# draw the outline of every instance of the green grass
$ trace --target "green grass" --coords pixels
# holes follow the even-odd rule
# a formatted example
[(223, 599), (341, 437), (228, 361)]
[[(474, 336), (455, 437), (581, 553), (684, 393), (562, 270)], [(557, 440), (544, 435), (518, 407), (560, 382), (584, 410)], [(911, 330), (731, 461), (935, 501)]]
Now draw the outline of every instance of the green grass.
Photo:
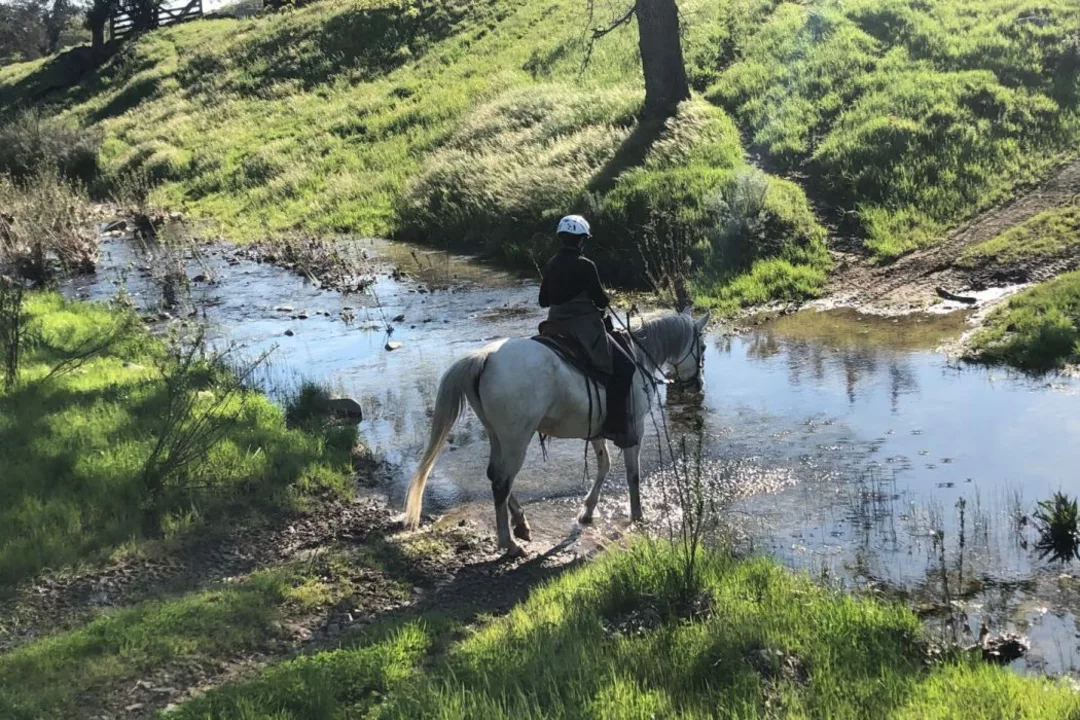
[(1040, 372), (1050, 371), (1080, 362), (1080, 271), (1068, 273), (1024, 291), (1011, 299), (988, 317), (984, 327), (972, 336), (968, 349), (971, 357), (984, 362), (1006, 364), (1029, 371)]
[[(154, 493), (143, 480), (142, 468), (162, 432), (166, 396), (158, 365), (168, 363), (162, 345), (148, 338), (140, 326), (120, 336), (118, 342), (80, 368), (45, 381), (45, 376), (62, 360), (76, 353), (87, 339), (105, 337), (125, 314), (106, 306), (66, 302), (56, 294), (34, 294), (28, 300), (32, 341), (16, 387), (0, 394), (0, 534), (0, 590), (47, 568), (57, 568), (102, 555), (147, 536), (179, 536), (228, 518), (233, 522), (250, 513), (272, 514), (301, 505), (312, 493), (347, 489), (353, 429), (319, 435), (286, 429), (282, 411), (262, 396), (246, 390), (213, 412), (236, 419), (225, 426), (224, 438)], [(208, 412), (220, 379), (207, 368), (195, 368), (193, 392), (200, 392), (194, 416)], [(157, 527), (146, 527), (149, 516)]]
[[(902, 607), (852, 597), (819, 586), (764, 559), (738, 561), (719, 554), (706, 558), (702, 583), (710, 609), (705, 617), (681, 620), (670, 580), (676, 566), (673, 552), (640, 544), (627, 551), (614, 551), (541, 587), (506, 616), (483, 622), (463, 637), (437, 624), (410, 623), (388, 634), (357, 638), (357, 646), (280, 664), (250, 682), (222, 687), (181, 706), (174, 717), (186, 720), (221, 718), (488, 718), (809, 717), (1000, 718), (1068, 718), (1080, 711), (1080, 696), (1068, 686), (1040, 678), (1024, 677), (965, 658), (927, 667), (923, 657), (918, 619)], [(656, 619), (637, 632), (619, 632), (634, 609)]]
[(967, 248), (957, 260), (956, 265), (971, 269), (988, 266), (1008, 266), (1030, 262), (1044, 262), (1072, 255), (1080, 246), (1080, 205), (1073, 204), (1045, 211), (993, 238)]
[(278, 617), (278, 605), (285, 600), (287, 587), (278, 577), (268, 574), (234, 587), (222, 587), (167, 600), (147, 602), (106, 615), (77, 630), (53, 636), (0, 656), (0, 715), (11, 720), (76, 716), (92, 696), (134, 681), (170, 661), (183, 660), (194, 667), (228, 654), (265, 647), (275, 636), (273, 621)]

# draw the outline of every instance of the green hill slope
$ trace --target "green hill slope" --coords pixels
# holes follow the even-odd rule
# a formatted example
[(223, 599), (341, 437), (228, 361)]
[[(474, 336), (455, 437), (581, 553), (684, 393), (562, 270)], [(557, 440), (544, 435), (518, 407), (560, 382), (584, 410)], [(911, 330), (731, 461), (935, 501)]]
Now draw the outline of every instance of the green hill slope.
[(140, 173), (157, 186), (152, 199), (220, 220), (229, 235), (241, 238), (294, 229), (389, 234), (430, 242), (448, 241), (527, 265), (544, 254), (553, 219), (574, 208), (597, 218), (599, 253), (625, 261), (609, 265), (609, 279), (626, 280), (641, 272), (640, 250), (656, 226), (664, 242), (683, 237), (702, 272), (698, 290), (725, 306), (819, 293), (829, 264), (821, 229), (801, 189), (749, 166), (743, 143), (762, 155), (765, 169), (797, 177), (821, 206), (857, 210), (857, 229), (882, 258), (934, 241), (944, 229), (1038, 173), (1080, 139), (1080, 11), (1066, 0), (967, 2), (956, 0), (848, 0), (811, 4), (770, 0), (683, 0), (684, 51), (692, 84), (701, 95), (663, 127), (641, 127), (635, 119), (643, 94), (633, 25), (603, 38), (584, 69), (586, 2), (326, 0), (299, 10), (243, 20), (200, 21), (151, 33), (75, 87), (35, 98), (51, 70), (49, 61), (0, 69), (0, 112), (10, 116), (19, 103), (49, 104), (62, 120), (104, 132), (101, 162), (108, 174)]

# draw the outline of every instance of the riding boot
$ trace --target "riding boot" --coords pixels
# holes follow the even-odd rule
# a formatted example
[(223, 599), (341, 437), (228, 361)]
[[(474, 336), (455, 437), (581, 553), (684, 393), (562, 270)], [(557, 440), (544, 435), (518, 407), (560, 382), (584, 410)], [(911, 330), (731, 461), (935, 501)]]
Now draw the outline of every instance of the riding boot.
[(616, 343), (612, 342), (614, 372), (607, 385), (607, 410), (603, 430), (604, 437), (612, 440), (621, 450), (639, 444), (632, 419), (632, 410), (630, 406), (632, 382), (636, 367), (632, 359)]

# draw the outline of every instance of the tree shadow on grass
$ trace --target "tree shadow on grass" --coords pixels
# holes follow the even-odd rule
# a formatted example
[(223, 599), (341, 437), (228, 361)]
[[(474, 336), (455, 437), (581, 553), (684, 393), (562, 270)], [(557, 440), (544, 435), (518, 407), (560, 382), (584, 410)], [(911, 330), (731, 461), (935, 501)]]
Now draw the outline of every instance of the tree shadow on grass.
[(628, 170), (643, 165), (653, 147), (662, 135), (665, 127), (665, 120), (641, 119), (627, 138), (626, 138), (612, 157), (590, 180), (586, 188), (589, 193), (604, 194), (612, 190), (619, 176)]

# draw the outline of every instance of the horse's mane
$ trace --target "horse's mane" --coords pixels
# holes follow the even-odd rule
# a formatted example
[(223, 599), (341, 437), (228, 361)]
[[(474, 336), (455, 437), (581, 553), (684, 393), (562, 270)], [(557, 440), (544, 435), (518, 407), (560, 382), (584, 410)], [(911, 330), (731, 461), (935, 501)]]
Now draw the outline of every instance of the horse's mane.
[(689, 316), (682, 314), (664, 313), (643, 318), (641, 326), (632, 330), (634, 337), (651, 359), (657, 362), (663, 362), (671, 353), (679, 351), (686, 343), (690, 334), (693, 321)]

